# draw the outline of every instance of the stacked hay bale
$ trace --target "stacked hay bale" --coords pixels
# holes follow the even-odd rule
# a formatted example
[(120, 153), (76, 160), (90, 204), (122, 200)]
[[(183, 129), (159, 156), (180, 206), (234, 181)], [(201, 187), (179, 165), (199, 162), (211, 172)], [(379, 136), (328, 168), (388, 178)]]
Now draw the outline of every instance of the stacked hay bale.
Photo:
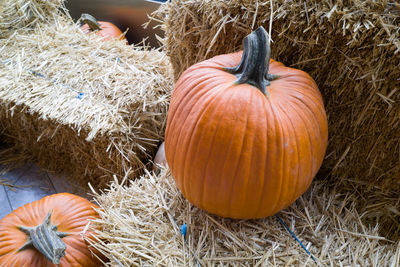
[(272, 16), (272, 54), (274, 59), (281, 61), (286, 65), (301, 69), (309, 73), (316, 81), (323, 94), (328, 115), (330, 140), (323, 168), (334, 176), (334, 181), (350, 179), (352, 183), (367, 184), (371, 187), (377, 186), (382, 189), (400, 190), (400, 69), (400, 5), (395, 1), (303, 1), (295, 0), (291, 1), (277, 0), (272, 1), (244, 0), (215, 1), (177, 0), (163, 6), (156, 14), (163, 22), (166, 37), (165, 47), (173, 66), (176, 79), (190, 65), (216, 55), (242, 50), (242, 39), (254, 29), (260, 26), (269, 29)]
[[(159, 174), (149, 173), (125, 186), (115, 182), (106, 193), (94, 197), (101, 207), (99, 211), (101, 219), (95, 221), (91, 226), (100, 226), (102, 230), (96, 232), (97, 240), (91, 242), (95, 248), (103, 252), (111, 261), (105, 266), (351, 266), (355, 265), (366, 266), (398, 266), (400, 262), (400, 242), (393, 242), (378, 234), (378, 223), (367, 226), (360, 221), (363, 215), (355, 208), (358, 197), (356, 193), (343, 194), (335, 189), (329, 188), (322, 180), (314, 183), (311, 189), (287, 209), (279, 213), (280, 218), (289, 226), (314, 257), (316, 262), (305, 252), (275, 216), (258, 220), (234, 220), (222, 218), (208, 214), (189, 204), (183, 197), (175, 185), (172, 178), (166, 169)], [(187, 227), (186, 238), (180, 232), (185, 223)]]
[(4, 0), (0, 2), (0, 37), (3, 38), (11, 34), (16, 30), (29, 30), (44, 22), (51, 22), (59, 17), (61, 9), (65, 10), (63, 4), (64, 0), (52, 0), (48, 1), (40, 0), (35, 1), (23, 0)]
[(3, 1), (0, 10), (0, 128), (6, 140), (13, 147), (2, 153), (4, 159), (10, 162), (10, 155), (22, 155), (37, 162), (40, 166), (48, 170), (67, 173), (74, 181), (92, 182), (98, 185), (109, 180), (112, 175), (123, 176), (130, 169), (133, 176), (141, 170), (155, 153), (158, 143), (162, 138), (172, 81), (169, 61), (163, 52), (139, 47), (127, 46), (125, 42), (116, 40), (104, 41), (95, 34), (85, 35), (64, 10), (62, 0), (40, 1), (18, 0), (20, 1)]

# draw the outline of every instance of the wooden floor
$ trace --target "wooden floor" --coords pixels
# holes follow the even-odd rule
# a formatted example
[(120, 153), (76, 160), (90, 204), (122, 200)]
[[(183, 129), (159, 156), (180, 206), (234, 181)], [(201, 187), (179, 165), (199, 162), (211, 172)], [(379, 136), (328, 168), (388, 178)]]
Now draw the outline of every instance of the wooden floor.
[[(23, 166), (0, 175), (0, 219), (7, 215), (13, 210), (28, 203), (38, 200), (48, 195), (64, 192), (77, 192), (71, 185), (66, 182), (65, 178), (59, 175), (55, 175), (42, 171), (34, 163), (28, 163)], [(87, 197), (82, 191), (79, 195)]]

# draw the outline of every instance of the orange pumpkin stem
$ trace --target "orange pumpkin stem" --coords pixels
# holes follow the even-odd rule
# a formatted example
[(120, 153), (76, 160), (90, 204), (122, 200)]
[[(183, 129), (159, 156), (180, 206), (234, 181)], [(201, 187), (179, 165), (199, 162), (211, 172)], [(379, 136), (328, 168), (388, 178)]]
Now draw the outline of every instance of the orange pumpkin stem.
[(238, 66), (230, 68), (225, 68), (226, 71), (235, 75), (239, 79), (234, 83), (239, 84), (248, 83), (258, 88), (265, 95), (269, 96), (266, 87), (270, 85), (271, 81), (279, 77), (276, 75), (268, 74), (270, 61), (270, 46), (268, 40), (269, 36), (265, 29), (261, 26), (243, 39), (243, 54), (240, 62)]
[(28, 235), (28, 241), (18, 250), (20, 251), (32, 247), (36, 248), (40, 252), (49, 260), (54, 264), (59, 264), (61, 258), (65, 256), (66, 245), (61, 238), (68, 235), (65, 233), (57, 232), (57, 227), (51, 224), (50, 220), (52, 211), (50, 211), (46, 217), (45, 221), (41, 224), (35, 227), (30, 227), (20, 226), (19, 229)]
[(85, 13), (83, 13), (80, 19), (86, 24), (87, 24), (92, 32), (102, 30), (101, 27), (96, 18), (89, 14)]

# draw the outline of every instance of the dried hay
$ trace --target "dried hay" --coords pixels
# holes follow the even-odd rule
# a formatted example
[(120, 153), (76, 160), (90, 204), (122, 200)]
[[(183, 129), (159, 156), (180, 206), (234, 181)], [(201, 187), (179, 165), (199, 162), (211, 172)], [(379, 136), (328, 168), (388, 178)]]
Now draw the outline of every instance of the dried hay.
[[(378, 233), (378, 222), (369, 226), (365, 225), (360, 218), (374, 214), (374, 208), (366, 206), (361, 215), (355, 206), (360, 200), (356, 192), (344, 193), (340, 188), (330, 186), (322, 181), (315, 182), (310, 190), (287, 209), (278, 214), (289, 226), (316, 259), (317, 265), (285, 229), (275, 216), (259, 220), (237, 220), (225, 219), (208, 214), (189, 204), (180, 193), (168, 171), (164, 169), (159, 175), (149, 172), (143, 177), (130, 182), (126, 187), (115, 181), (108, 190), (101, 194), (95, 194), (95, 199), (101, 207), (100, 218), (91, 225), (99, 225), (102, 230), (97, 232), (98, 241), (91, 243), (111, 260), (105, 266), (357, 266), (400, 266), (400, 242), (390, 241)], [(179, 226), (187, 224), (186, 242), (181, 234)], [(370, 197), (384, 199), (387, 197), (371, 191)], [(397, 213), (400, 207), (398, 202)]]
[[(37, 21), (33, 17), (41, 15), (52, 20), (38, 21), (34, 26), (15, 28), (6, 37), (0, 34), (0, 129), (6, 141), (14, 147), (2, 152), (3, 160), (10, 161), (10, 154), (20, 159), (24, 157), (36, 161), (42, 168), (67, 174), (74, 181), (91, 182), (96, 185), (112, 178), (111, 174), (122, 175), (129, 169), (140, 170), (155, 153), (158, 142), (162, 139), (170, 93), (173, 84), (170, 63), (163, 52), (139, 46), (134, 47), (117, 40), (104, 41), (95, 34), (85, 35), (69, 16), (53, 8), (55, 4), (62, 1), (26, 1), (16, 1), (33, 8), (23, 9), (28, 13), (29, 21)], [(7, 14), (8, 21), (13, 21), (11, 15)], [(19, 11), (13, 17), (19, 18)]]
[(272, 1), (244, 0), (202, 0), (177, 0), (161, 6), (155, 15), (165, 32), (165, 48), (171, 59), (176, 78), (190, 65), (216, 55), (241, 50), (243, 37), (259, 26), (269, 29), (271, 13), (271, 1), (273, 6), (272, 45), (272, 54), (274, 58), (289, 66), (301, 69), (309, 73), (316, 81), (323, 94), (328, 115), (330, 138), (326, 159), (323, 166), (325, 172), (331, 172), (335, 180), (351, 178), (372, 188), (376, 185), (383, 190), (387, 189), (400, 190), (400, 22), (400, 4), (395, 1), (362, 1), (358, 0), (344, 1), (318, 1), (278, 0)]
[(8, 35), (13, 33), (13, 31), (21, 29), (27, 29), (35, 27), (39, 23), (53, 21), (60, 13), (61, 9), (65, 11), (63, 4), (64, 0), (2, 0), (0, 3), (0, 38), (3, 38)]

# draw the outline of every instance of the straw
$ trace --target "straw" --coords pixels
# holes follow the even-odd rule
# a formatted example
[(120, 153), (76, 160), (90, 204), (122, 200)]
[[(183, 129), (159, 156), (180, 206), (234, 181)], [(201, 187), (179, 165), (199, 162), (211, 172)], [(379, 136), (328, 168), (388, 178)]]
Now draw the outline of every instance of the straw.
[[(400, 243), (391, 241), (379, 234), (378, 223), (367, 225), (363, 223), (361, 217), (373, 215), (374, 209), (366, 208), (361, 215), (356, 208), (357, 194), (330, 185), (322, 181), (316, 181), (308, 191), (287, 209), (280, 212), (279, 216), (287, 225), (316, 260), (317, 265), (275, 217), (256, 220), (236, 220), (221, 218), (207, 213), (193, 206), (185, 200), (177, 188), (168, 170), (163, 168), (160, 173), (148, 172), (141, 178), (123, 184), (115, 182), (103, 193), (94, 193), (95, 200), (100, 206), (100, 219), (93, 221), (90, 225), (100, 227), (96, 234), (98, 241), (90, 243), (97, 249), (103, 252), (110, 261), (106, 266), (199, 266), (264, 266), (396, 266), (400, 259), (399, 250)], [(368, 192), (375, 197), (385, 197), (376, 192)], [(183, 224), (187, 227), (185, 236), (181, 232)]]
[[(35, 25), (29, 22), (27, 27), (10, 28), (6, 38), (0, 38), (0, 127), (4, 141), (10, 145), (0, 153), (0, 157), (3, 163), (10, 164), (23, 161), (35, 161), (41, 167), (49, 171), (66, 174), (70, 182), (86, 184), (91, 181), (95, 186), (100, 186), (110, 180), (114, 174), (121, 178), (130, 167), (138, 176), (155, 153), (158, 145), (163, 138), (170, 91), (173, 86), (171, 67), (168, 59), (162, 51), (142, 46), (127, 46), (124, 41), (114, 40), (105, 41), (96, 34), (85, 35), (70, 17), (60, 9), (54, 7), (62, 1), (32, 1), (26, 0), (24, 6), (30, 7), (16, 10), (13, 19), (11, 13), (6, 13), (9, 20), (19, 20), (21, 12), (28, 12), (23, 16), (35, 20)], [(23, 5), (22, 1), (18, 1), (14, 5)], [(2, 19), (6, 16), (0, 12)]]

